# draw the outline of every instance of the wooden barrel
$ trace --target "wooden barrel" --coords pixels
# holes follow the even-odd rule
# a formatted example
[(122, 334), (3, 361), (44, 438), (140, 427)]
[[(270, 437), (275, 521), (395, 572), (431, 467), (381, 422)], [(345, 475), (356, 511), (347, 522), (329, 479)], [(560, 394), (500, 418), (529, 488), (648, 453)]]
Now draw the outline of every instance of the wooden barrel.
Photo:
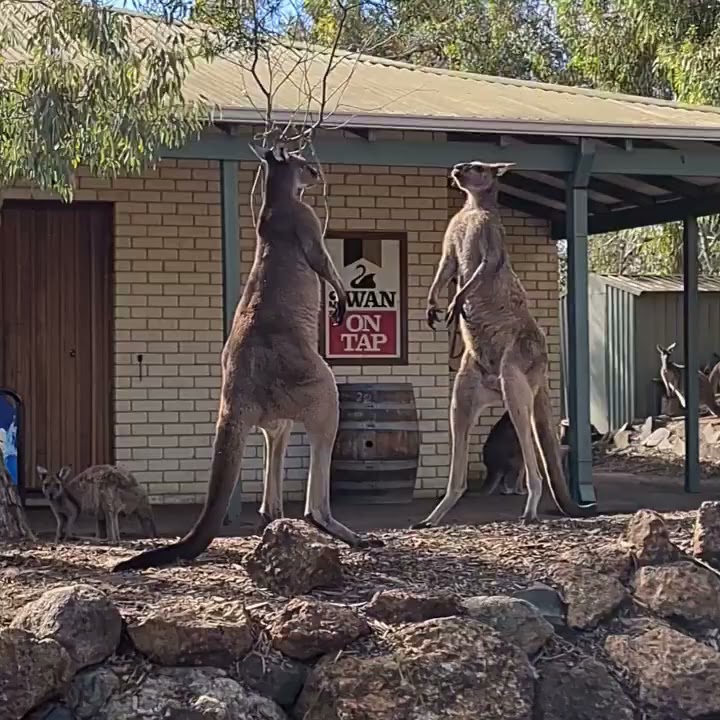
[(410, 383), (355, 384), (338, 384), (340, 418), (331, 464), (331, 496), (333, 502), (350, 502), (360, 504), (393, 504), (408, 503), (412, 500), (417, 474), (420, 441), (419, 424), (413, 389)]

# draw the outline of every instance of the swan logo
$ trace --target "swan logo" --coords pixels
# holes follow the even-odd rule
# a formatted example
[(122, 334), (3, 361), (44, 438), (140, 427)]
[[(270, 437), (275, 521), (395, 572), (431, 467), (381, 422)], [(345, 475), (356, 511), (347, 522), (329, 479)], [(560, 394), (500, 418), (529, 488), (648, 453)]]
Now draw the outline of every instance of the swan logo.
[(328, 287), (326, 297), (328, 310), (325, 328), (326, 358), (378, 358), (399, 357), (400, 319), (400, 254), (399, 241), (389, 241), (379, 238), (353, 238), (328, 241), (328, 248), (340, 272), (347, 290), (347, 312), (342, 326), (335, 326), (328, 320), (337, 299), (334, 291)]

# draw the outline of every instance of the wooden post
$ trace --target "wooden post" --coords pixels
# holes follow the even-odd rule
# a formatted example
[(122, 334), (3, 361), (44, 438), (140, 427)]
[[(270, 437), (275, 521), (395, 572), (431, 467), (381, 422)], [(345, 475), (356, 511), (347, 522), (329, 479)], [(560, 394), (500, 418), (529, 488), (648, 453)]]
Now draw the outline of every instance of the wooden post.
[(570, 176), (567, 188), (566, 230), (568, 261), (568, 284), (567, 303), (568, 325), (568, 407), (570, 450), (569, 465), (570, 475), (569, 479), (570, 491), (577, 502), (591, 503), (596, 501), (592, 477), (592, 450), (590, 426), (590, 384), (588, 289), (588, 186), (594, 154), (594, 147), (592, 143), (583, 139), (580, 144), (574, 172)]

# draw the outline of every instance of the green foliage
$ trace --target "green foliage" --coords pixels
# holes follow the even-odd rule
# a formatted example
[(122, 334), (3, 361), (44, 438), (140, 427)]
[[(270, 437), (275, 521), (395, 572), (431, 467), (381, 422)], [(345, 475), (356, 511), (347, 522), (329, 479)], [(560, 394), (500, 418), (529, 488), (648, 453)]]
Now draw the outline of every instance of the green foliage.
[(145, 22), (131, 15), (75, 0), (32, 1), (0, 0), (0, 103), (0, 188), (24, 180), (57, 193), (66, 200), (72, 199), (75, 170), (82, 165), (99, 176), (138, 172), (156, 160), (161, 146), (178, 147), (202, 127), (205, 108), (183, 100), (182, 85), (197, 51), (191, 47), (182, 33), (161, 23), (151, 32), (135, 33), (135, 23)]

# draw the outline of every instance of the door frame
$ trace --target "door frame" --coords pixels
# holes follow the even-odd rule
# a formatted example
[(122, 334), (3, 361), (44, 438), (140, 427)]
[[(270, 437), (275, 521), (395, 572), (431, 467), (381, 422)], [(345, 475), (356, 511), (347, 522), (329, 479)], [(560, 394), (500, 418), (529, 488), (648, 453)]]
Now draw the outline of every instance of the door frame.
[[(0, 207), (0, 224), (5, 210), (12, 209), (33, 212), (37, 210), (66, 210), (73, 208), (82, 209), (88, 207), (105, 209), (109, 215), (109, 271), (105, 285), (110, 312), (106, 322), (105, 346), (109, 353), (109, 398), (107, 424), (108, 430), (107, 447), (109, 456), (107, 462), (113, 464), (116, 460), (116, 439), (115, 420), (116, 394), (115, 371), (116, 366), (115, 347), (116, 265), (115, 261), (116, 241), (116, 215), (114, 202), (81, 200), (68, 203), (60, 200), (48, 200), (7, 198)], [(34, 488), (28, 488), (27, 483), (23, 482), (24, 487), (21, 492), (21, 502), (25, 505), (46, 505), (40, 491)], [(25, 458), (21, 458), (22, 471), (19, 467), (19, 476), (24, 479)], [(20, 436), (18, 442), (18, 450), (24, 449), (26, 444)], [(24, 415), (28, 411), (23, 405)]]

